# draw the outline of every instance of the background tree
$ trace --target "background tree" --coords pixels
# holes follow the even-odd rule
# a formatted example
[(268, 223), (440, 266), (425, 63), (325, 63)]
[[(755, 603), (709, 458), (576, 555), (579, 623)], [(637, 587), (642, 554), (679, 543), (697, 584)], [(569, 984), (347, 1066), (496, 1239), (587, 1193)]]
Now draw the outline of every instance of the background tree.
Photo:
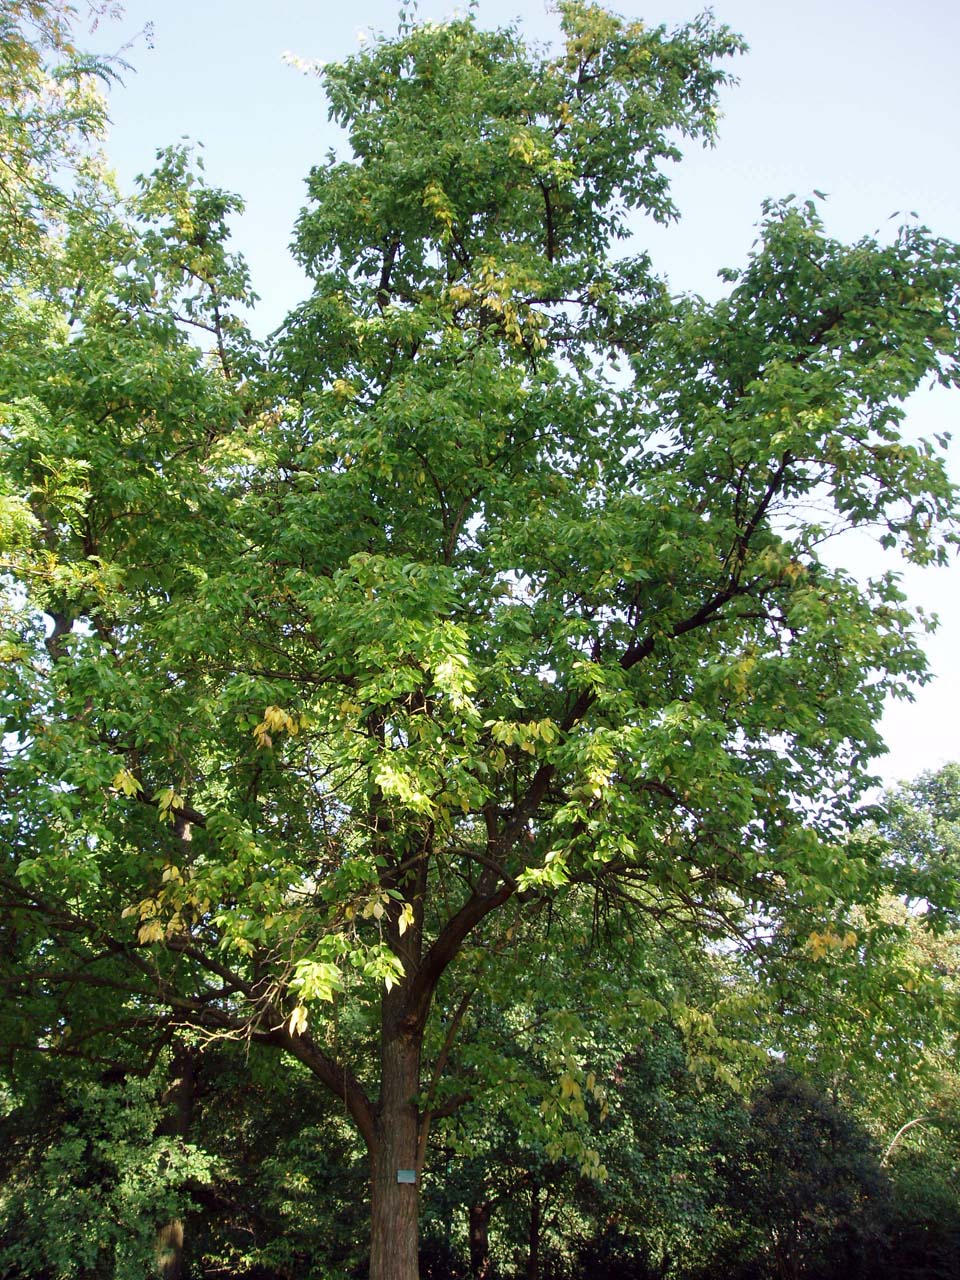
[(881, 1155), (863, 1128), (805, 1081), (780, 1071), (754, 1097), (733, 1173), (733, 1186), (739, 1195), (742, 1215), (766, 1241), (769, 1261), (765, 1273), (786, 1280), (823, 1274), (872, 1275), (876, 1269), (887, 1191), (879, 1161)]
[[(0, 259), (7, 277), (32, 286), (43, 276), (52, 239), (65, 218), (78, 207), (77, 188), (87, 194), (97, 181), (98, 149), (106, 117), (105, 104), (97, 83), (112, 77), (110, 64), (81, 53), (73, 42), (72, 9), (40, 0), (6, 0), (0, 11), (0, 150), (5, 158), (0, 177)], [(90, 5), (91, 12), (103, 6)]]
[(902, 785), (887, 796), (882, 827), (907, 905), (901, 920), (912, 963), (911, 995), (935, 990), (940, 1018), (932, 1018), (915, 1051), (916, 1072), (908, 1087), (899, 1089), (865, 1108), (884, 1147), (883, 1161), (893, 1187), (887, 1266), (891, 1276), (946, 1276), (956, 1269), (960, 1255), (960, 1220), (958, 1216), (958, 1083), (956, 1069), (958, 978), (960, 971), (960, 937), (957, 930), (957, 873), (960, 850), (960, 768), (954, 762)]
[(32, 1075), (18, 1095), (0, 1095), (3, 1185), (0, 1194), (0, 1275), (10, 1279), (71, 1276), (81, 1280), (135, 1280), (155, 1261), (164, 1276), (167, 1241), (158, 1240), (159, 1224), (177, 1221), (190, 1202), (187, 1186), (203, 1187), (209, 1183), (217, 1162), (195, 1144), (164, 1132), (163, 1072), (145, 1080), (99, 1081), (61, 1069)]
[(927, 924), (940, 931), (958, 924), (957, 887), (960, 869), (960, 764), (952, 761), (936, 771), (929, 771), (889, 793), (881, 828), (891, 847), (891, 859), (902, 874), (901, 893), (913, 906), (922, 905)]
[(886, 1228), (889, 1242), (881, 1274), (913, 1280), (932, 1280), (954, 1274), (960, 1262), (960, 1180), (958, 1176), (958, 1138), (956, 1081), (951, 1092), (924, 1099), (929, 1114), (922, 1125), (914, 1125), (887, 1160), (886, 1167), (891, 1184), (891, 1202)]

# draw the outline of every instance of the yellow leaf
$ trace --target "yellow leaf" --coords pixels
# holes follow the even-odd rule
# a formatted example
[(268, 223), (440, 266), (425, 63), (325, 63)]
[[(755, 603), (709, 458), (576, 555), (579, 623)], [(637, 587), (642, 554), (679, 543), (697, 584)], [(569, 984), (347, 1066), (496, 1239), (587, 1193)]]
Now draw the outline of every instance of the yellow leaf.
[(561, 1092), (562, 1098), (580, 1099), (581, 1094), (581, 1090), (579, 1085), (570, 1074), (565, 1074), (560, 1078)]
[(173, 787), (164, 787), (155, 793), (154, 799), (157, 804), (160, 821), (172, 821), (172, 812), (183, 808), (184, 802), (183, 797), (177, 793)]
[(165, 932), (162, 922), (157, 919), (152, 919), (141, 926), (138, 932), (138, 938), (141, 944), (145, 945), (163, 939)]
[(509, 145), (509, 154), (520, 158), (523, 162), (528, 163), (532, 162), (536, 153), (535, 144), (528, 134), (516, 134), (511, 139)]
[(112, 782), (113, 789), (128, 797), (141, 793), (144, 789), (139, 781), (129, 770), (122, 768), (115, 775)]
[(829, 944), (825, 935), (815, 931), (809, 936), (808, 944), (811, 954), (815, 960), (821, 960), (828, 950)]
[(423, 206), (432, 212), (448, 233), (452, 230), (454, 218), (452, 206), (446, 193), (436, 180), (430, 179), (424, 191)]
[(270, 705), (265, 710), (263, 720), (253, 729), (252, 733), (260, 747), (270, 747), (273, 743), (272, 733), (285, 732), (291, 735), (295, 735), (299, 732), (300, 724), (296, 718), (276, 705)]
[(413, 925), (414, 921), (414, 912), (411, 904), (405, 902), (398, 921), (398, 928), (401, 936), (406, 932), (407, 928)]
[(289, 1033), (293, 1036), (302, 1034), (306, 1029), (308, 1021), (308, 1016), (306, 1008), (299, 1003), (292, 1012), (288, 1020), (288, 1025)]

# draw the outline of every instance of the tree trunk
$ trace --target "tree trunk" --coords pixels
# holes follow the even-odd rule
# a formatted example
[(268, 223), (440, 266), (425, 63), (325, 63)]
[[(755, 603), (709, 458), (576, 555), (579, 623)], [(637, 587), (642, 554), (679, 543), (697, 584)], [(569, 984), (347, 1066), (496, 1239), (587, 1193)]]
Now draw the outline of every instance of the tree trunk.
[(418, 1185), (398, 1178), (416, 1176), (419, 1120), (416, 1098), (420, 1088), (420, 1064), (423, 1029), (403, 1018), (403, 992), (396, 986), (382, 1000), (381, 1093), (375, 1126), (375, 1139), (370, 1152), (371, 1176), (371, 1225), (370, 1280), (419, 1280), (418, 1249)]
[(158, 1273), (162, 1280), (182, 1280), (184, 1273), (184, 1234), (182, 1220), (174, 1217), (158, 1230), (156, 1242), (156, 1256)]
[(527, 1270), (527, 1280), (540, 1280), (541, 1263), (540, 1258), (541, 1232), (541, 1213), (540, 1188), (538, 1184), (534, 1183), (531, 1189), (531, 1197)]
[(491, 1213), (491, 1205), (488, 1201), (469, 1206), (469, 1237), (470, 1267), (472, 1280), (489, 1280), (490, 1270), (489, 1241), (489, 1224)]
[[(169, 1108), (167, 1117), (157, 1130), (163, 1135), (184, 1139), (188, 1137), (193, 1111), (197, 1065), (195, 1048), (177, 1042), (171, 1066), (171, 1081), (162, 1099)], [(176, 1216), (160, 1226), (157, 1233), (156, 1244), (157, 1269), (162, 1280), (182, 1280), (184, 1273), (184, 1230), (182, 1220)]]

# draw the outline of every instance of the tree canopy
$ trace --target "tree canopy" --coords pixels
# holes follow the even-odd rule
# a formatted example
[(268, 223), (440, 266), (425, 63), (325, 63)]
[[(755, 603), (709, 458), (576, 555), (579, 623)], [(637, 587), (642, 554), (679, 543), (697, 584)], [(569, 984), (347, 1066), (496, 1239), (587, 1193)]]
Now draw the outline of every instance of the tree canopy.
[[(822, 553), (826, 540), (865, 527), (918, 564), (941, 561), (958, 534), (941, 441), (912, 443), (902, 433), (904, 397), (927, 378), (956, 384), (960, 249), (916, 225), (847, 246), (828, 236), (814, 201), (770, 202), (755, 248), (718, 303), (673, 296), (631, 236), (633, 214), (674, 218), (665, 167), (686, 140), (713, 141), (717, 94), (741, 41), (707, 16), (670, 32), (564, 0), (558, 50), (531, 49), (516, 28), (486, 33), (472, 16), (400, 31), (322, 73), (332, 115), (345, 129), (346, 150), (314, 168), (294, 247), (313, 288), (266, 348), (253, 344), (239, 315), (251, 288), (226, 239), (237, 198), (208, 187), (184, 150), (167, 151), (128, 201), (89, 165), (70, 187), (49, 187), (69, 154), (56, 133), (32, 137), (31, 222), (44, 268), (27, 253), (1, 299), (3, 575), (2, 953), (5, 1045), (144, 1065), (181, 1034), (247, 1040), (290, 1054), (343, 1103), (371, 1159), (373, 1280), (409, 1280), (417, 1274), (417, 1201), (434, 1119), (430, 1093), (481, 983), (478, 957), (508, 955), (543, 905), (613, 914), (692, 946), (789, 929), (795, 938), (857, 941), (853, 910), (888, 884), (873, 831), (860, 832), (882, 700), (924, 678), (924, 657), (895, 575), (859, 583)], [(25, 50), (22, 21), (43, 6), (6, 6), (4, 37)], [(17, 132), (24, 104), (9, 90), (4, 128)], [(98, 107), (75, 126), (95, 132)]]

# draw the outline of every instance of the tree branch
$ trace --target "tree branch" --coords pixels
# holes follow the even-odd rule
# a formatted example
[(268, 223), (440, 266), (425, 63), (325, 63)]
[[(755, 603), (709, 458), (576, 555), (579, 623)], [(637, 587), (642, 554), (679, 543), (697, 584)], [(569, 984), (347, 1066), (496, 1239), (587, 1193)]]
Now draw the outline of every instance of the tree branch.
[(301, 1062), (336, 1096), (342, 1100), (355, 1123), (368, 1148), (372, 1149), (376, 1139), (374, 1109), (361, 1083), (349, 1069), (328, 1055), (307, 1032), (293, 1034), (285, 1022), (270, 1031), (263, 1039), (289, 1053)]

